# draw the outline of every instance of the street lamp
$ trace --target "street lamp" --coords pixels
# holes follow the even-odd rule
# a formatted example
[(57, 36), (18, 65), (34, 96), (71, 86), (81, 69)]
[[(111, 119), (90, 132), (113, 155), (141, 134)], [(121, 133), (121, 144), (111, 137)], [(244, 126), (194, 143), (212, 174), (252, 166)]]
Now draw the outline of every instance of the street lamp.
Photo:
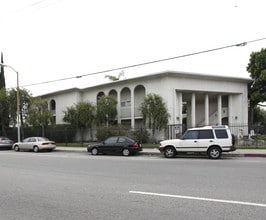
[(17, 75), (17, 137), (19, 143), (20, 141), (20, 112), (19, 107), (20, 103), (19, 94), (19, 76), (18, 71), (17, 71), (11, 66), (1, 63), (0, 62), (0, 66), (7, 67), (13, 70)]

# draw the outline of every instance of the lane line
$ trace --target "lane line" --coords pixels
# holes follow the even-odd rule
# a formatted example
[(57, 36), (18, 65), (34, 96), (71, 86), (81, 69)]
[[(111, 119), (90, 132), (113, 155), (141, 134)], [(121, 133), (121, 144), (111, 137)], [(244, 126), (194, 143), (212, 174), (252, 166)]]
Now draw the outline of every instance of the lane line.
[(148, 192), (136, 191), (129, 191), (129, 193), (136, 194), (146, 195), (153, 196), (168, 197), (172, 198), (187, 199), (192, 200), (207, 201), (211, 202), (226, 203), (233, 204), (244, 205), (251, 206), (262, 207), (266, 208), (266, 204), (259, 203), (245, 202), (242, 201), (226, 200), (215, 199), (200, 197), (186, 196), (180, 195), (164, 194)]

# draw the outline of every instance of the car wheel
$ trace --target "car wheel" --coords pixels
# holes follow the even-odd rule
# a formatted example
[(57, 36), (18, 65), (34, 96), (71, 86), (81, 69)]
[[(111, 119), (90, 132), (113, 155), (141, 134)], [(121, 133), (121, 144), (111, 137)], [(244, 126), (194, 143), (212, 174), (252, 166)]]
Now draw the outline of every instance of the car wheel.
[(20, 151), (19, 146), (17, 145), (15, 146), (14, 147), (14, 151), (18, 151), (16, 152)]
[(33, 149), (33, 150), (35, 153), (39, 152), (39, 147), (38, 146), (34, 146)]
[(130, 155), (130, 151), (127, 149), (123, 149), (122, 154), (124, 156), (129, 156)]
[(164, 151), (164, 154), (166, 158), (171, 158), (175, 157), (176, 153), (176, 151), (174, 147), (166, 147)]
[(208, 154), (209, 158), (214, 159), (219, 159), (221, 157), (222, 153), (221, 149), (219, 147), (215, 146), (211, 147), (208, 151)]
[(93, 148), (91, 151), (92, 156), (93, 155), (97, 155), (98, 153), (98, 149), (97, 148)]

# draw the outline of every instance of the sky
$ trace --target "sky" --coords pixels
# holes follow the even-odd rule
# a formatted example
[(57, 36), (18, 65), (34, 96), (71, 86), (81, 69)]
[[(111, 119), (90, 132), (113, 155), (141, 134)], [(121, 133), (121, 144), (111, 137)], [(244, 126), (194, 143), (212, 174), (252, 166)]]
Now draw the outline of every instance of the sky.
[[(4, 55), (4, 63), (13, 67), (19, 74), (19, 84), (34, 96), (75, 87), (83, 88), (110, 82), (105, 76), (110, 75), (117, 76), (122, 70), (124, 75), (121, 79), (125, 79), (168, 70), (189, 72), (213, 75), (219, 75), (248, 78), (249, 74), (246, 69), (251, 53), (259, 51), (266, 46), (265, 12), (266, 0), (133, 0), (4, 0), (0, 0), (0, 50)], [(209, 52), (131, 68), (120, 68), (138, 64), (196, 53), (223, 47), (227, 48)], [(16, 86), (16, 74), (11, 68), (5, 68), (6, 87), (11, 88)], [(89, 75), (93, 73), (112, 69), (118, 70), (99, 74)], [(244, 46), (232, 46), (244, 42), (249, 42)]]

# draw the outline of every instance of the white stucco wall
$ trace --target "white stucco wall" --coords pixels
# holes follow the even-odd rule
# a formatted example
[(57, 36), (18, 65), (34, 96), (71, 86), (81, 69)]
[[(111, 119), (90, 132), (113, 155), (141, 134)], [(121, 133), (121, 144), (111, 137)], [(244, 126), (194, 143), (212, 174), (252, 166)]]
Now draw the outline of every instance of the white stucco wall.
[[(163, 99), (166, 104), (169, 114), (170, 112), (169, 124), (179, 123), (183, 120), (177, 118), (180, 116), (182, 104), (179, 96), (181, 93), (182, 101), (188, 101), (188, 115), (191, 115), (190, 106), (190, 94), (195, 92), (196, 102), (196, 124), (202, 124), (204, 120), (205, 110), (204, 95), (208, 93), (209, 99), (209, 108), (210, 124), (216, 124), (214, 116), (212, 116), (217, 110), (217, 98), (219, 95), (229, 97), (230, 101), (227, 106), (226, 113), (229, 118), (229, 122), (234, 123), (247, 123), (248, 115), (247, 84), (249, 80), (245, 79), (229, 77), (225, 77), (177, 72), (169, 71), (155, 74), (153, 74), (146, 76), (112, 82), (84, 89), (72, 89), (53, 93), (42, 96), (49, 101), (53, 99), (56, 103), (56, 123), (58, 124), (62, 123), (63, 113), (67, 107), (71, 106), (81, 101), (96, 103), (98, 94), (103, 93), (107, 96), (112, 90), (117, 96), (119, 104), (120, 106), (122, 101), (130, 100), (131, 104), (128, 108), (121, 108), (118, 117), (123, 117), (122, 113), (128, 115), (128, 118), (134, 126), (134, 117), (140, 116), (136, 114), (138, 106), (145, 95), (151, 93), (159, 94)], [(141, 86), (140, 92), (135, 92), (136, 86)], [(125, 88), (129, 88), (130, 92), (126, 92)], [(130, 114), (135, 110), (135, 114)], [(190, 123), (190, 119), (188, 117), (188, 123)]]

